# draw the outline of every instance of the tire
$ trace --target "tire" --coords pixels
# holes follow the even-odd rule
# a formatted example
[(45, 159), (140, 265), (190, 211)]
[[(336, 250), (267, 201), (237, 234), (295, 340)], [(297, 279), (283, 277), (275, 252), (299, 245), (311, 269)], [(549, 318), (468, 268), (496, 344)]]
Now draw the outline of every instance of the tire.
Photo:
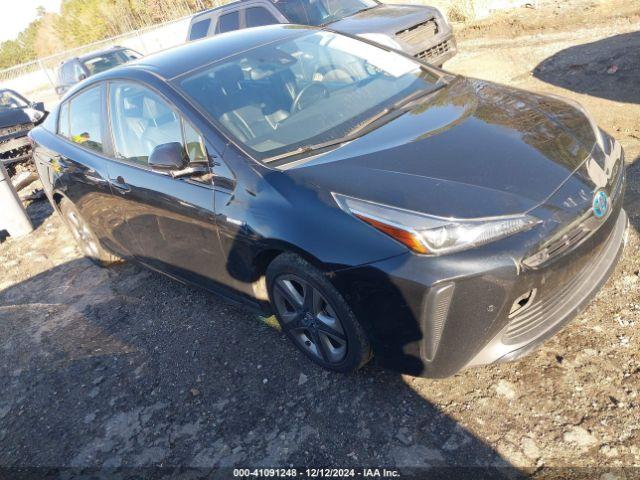
[(80, 214), (78, 210), (72, 202), (65, 198), (60, 202), (59, 206), (63, 219), (84, 255), (100, 267), (107, 267), (122, 260), (119, 257), (109, 252), (103, 248), (98, 239), (88, 224)]
[(328, 370), (343, 373), (351, 373), (365, 365), (372, 357), (370, 343), (362, 327), (344, 298), (319, 270), (297, 255), (287, 253), (279, 256), (268, 267), (266, 277), (270, 300), (283, 331), (296, 346), (315, 363)]

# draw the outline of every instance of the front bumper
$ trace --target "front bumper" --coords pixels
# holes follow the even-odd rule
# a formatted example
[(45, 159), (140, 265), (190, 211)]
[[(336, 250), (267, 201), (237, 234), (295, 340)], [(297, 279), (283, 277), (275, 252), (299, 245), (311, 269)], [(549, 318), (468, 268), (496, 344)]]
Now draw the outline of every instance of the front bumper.
[[(610, 213), (589, 235), (551, 259), (534, 268), (527, 267), (522, 260), (547, 243), (549, 232), (542, 228), (554, 224), (561, 233), (581, 206), (574, 211), (557, 207), (573, 197), (578, 185), (586, 188), (588, 180), (577, 173), (543, 206), (532, 213), (540, 218), (547, 212), (552, 212), (539, 231), (525, 232), (480, 248), (441, 257), (429, 257), (407, 254), (368, 265), (336, 272), (332, 280), (345, 296), (369, 335), (376, 361), (387, 368), (416, 376), (447, 377), (467, 367), (516, 359), (530, 352), (577, 315), (597, 293), (615, 268), (624, 246), (628, 220), (623, 208), (624, 160), (620, 155), (621, 168), (606, 190), (611, 196)], [(527, 301), (521, 310), (515, 308), (524, 297)]]
[(498, 362), (505, 362), (517, 360), (531, 352), (556, 333), (583, 310), (608, 279), (617, 264), (626, 243), (629, 223), (626, 212), (622, 210), (608, 239), (600, 251), (593, 253), (593, 261), (588, 263), (574, 278), (552, 295), (534, 304), (520, 315), (515, 317), (469, 362), (468, 367), (476, 366)]
[(447, 61), (454, 57), (457, 53), (457, 43), (452, 33), (448, 38), (438, 42), (426, 49), (415, 52), (413, 56), (417, 59), (426, 63), (440, 67)]

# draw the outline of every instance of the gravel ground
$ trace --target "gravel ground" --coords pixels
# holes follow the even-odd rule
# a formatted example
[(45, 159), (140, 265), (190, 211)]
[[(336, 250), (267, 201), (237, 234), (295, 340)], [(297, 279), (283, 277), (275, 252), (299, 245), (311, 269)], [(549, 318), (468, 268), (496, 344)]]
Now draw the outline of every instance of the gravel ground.
[[(583, 102), (606, 129), (617, 136), (626, 148), (629, 179), (625, 203), (632, 220), (629, 245), (614, 275), (591, 305), (569, 326), (534, 353), (519, 362), (464, 371), (450, 379), (436, 381), (397, 375), (371, 366), (352, 376), (332, 375), (313, 366), (276, 330), (247, 310), (129, 263), (102, 270), (81, 257), (69, 234), (45, 201), (32, 203), (28, 210), (38, 229), (24, 239), (5, 239), (0, 248), (0, 466), (101, 468), (186, 466), (196, 468), (263, 466), (420, 467), (457, 466), (493, 466), (493, 473), (517, 478), (520, 474), (628, 478), (633, 474), (618, 467), (640, 465), (640, 339), (637, 328), (640, 323), (640, 83), (640, 25), (622, 21), (605, 28), (545, 33), (544, 29), (530, 36), (503, 39), (506, 22), (478, 27), (479, 37), (466, 33), (460, 45), (461, 54), (446, 67), (453, 71), (539, 91), (561, 93)], [(513, 11), (514, 19), (525, 10)]]

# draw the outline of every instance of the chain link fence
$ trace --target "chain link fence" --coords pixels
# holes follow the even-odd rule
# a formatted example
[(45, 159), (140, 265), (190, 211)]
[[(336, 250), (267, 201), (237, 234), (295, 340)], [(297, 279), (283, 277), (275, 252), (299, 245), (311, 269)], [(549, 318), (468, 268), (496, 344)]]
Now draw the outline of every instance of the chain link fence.
[[(0, 87), (14, 89), (31, 100), (44, 102), (49, 106), (55, 103), (57, 99), (54, 89), (58, 68), (63, 61), (94, 51), (108, 48), (117, 45), (134, 49), (146, 55), (181, 44), (185, 42), (190, 18), (193, 14), (206, 9), (228, 3), (233, 0), (164, 0), (157, 3), (161, 18), (166, 19), (164, 23), (152, 25), (149, 18), (140, 17), (133, 18), (124, 12), (119, 18), (118, 28), (130, 32), (107, 39), (36, 60), (0, 71)], [(415, 0), (408, 2), (404, 0), (383, 0), (389, 3), (411, 3), (437, 6), (451, 19), (466, 19), (481, 18), (488, 15), (495, 9), (514, 7), (529, 3), (534, 4), (539, 0)]]
[[(54, 88), (59, 67), (63, 61), (95, 51), (106, 49), (116, 45), (131, 48), (145, 55), (153, 53), (181, 44), (185, 42), (191, 16), (199, 11), (229, 3), (230, 0), (174, 0), (169, 2), (157, 2), (163, 16), (167, 20), (162, 23), (151, 25), (149, 19), (141, 18), (133, 19), (123, 14), (121, 28), (130, 32), (103, 40), (65, 51), (0, 71), (0, 87), (14, 89), (32, 101), (43, 101), (49, 106), (58, 102)], [(138, 29), (133, 25), (144, 25)]]

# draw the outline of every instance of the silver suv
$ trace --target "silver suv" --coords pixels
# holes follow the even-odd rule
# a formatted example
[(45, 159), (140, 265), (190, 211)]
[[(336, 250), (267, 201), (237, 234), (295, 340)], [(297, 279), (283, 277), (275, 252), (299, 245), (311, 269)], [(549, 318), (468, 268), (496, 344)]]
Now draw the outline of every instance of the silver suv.
[(454, 56), (457, 50), (451, 27), (437, 8), (427, 6), (383, 4), (375, 0), (241, 0), (227, 5), (199, 13), (192, 18), (187, 40), (191, 41), (220, 33), (247, 28), (280, 23), (287, 23), (316, 26), (328, 26), (335, 31), (355, 35), (407, 53), (423, 61), (439, 66)]
[(72, 58), (62, 62), (59, 68), (55, 88), (57, 94), (60, 98), (71, 88), (77, 83), (91, 76), (122, 64), (143, 57), (140, 53), (128, 48), (116, 46), (109, 49), (89, 53), (79, 57)]

